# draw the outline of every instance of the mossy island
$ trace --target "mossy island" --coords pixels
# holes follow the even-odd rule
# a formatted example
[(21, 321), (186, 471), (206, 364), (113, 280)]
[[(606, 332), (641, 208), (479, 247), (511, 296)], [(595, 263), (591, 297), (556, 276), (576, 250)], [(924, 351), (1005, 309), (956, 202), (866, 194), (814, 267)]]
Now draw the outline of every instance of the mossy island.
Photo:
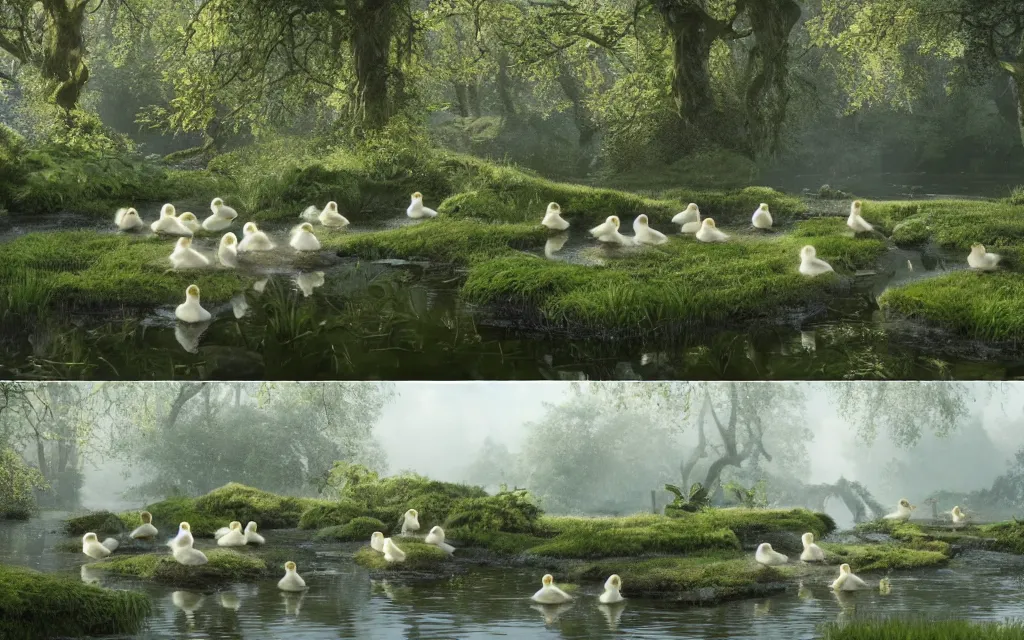
[(240, 582), (251, 582), (268, 575), (268, 567), (264, 560), (253, 554), (227, 549), (202, 549), (209, 561), (205, 564), (196, 566), (186, 566), (176, 562), (169, 552), (119, 556), (115, 555), (92, 566), (97, 570), (123, 576), (129, 576), (178, 587), (195, 587), (202, 588)]

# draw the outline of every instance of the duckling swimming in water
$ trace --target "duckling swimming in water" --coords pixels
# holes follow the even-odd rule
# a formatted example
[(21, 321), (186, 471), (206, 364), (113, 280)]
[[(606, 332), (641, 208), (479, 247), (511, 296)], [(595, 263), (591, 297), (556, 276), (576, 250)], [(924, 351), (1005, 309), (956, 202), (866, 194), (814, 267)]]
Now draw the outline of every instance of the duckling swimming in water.
[(599, 241), (604, 243), (628, 246), (632, 244), (632, 240), (619, 233), (620, 221), (618, 217), (614, 215), (608, 217), (605, 222), (589, 230), (589, 233)]
[(218, 259), (222, 265), (228, 268), (236, 268), (238, 265), (238, 243), (237, 238), (234, 233), (228, 232), (221, 238), (218, 249)]
[(648, 218), (645, 214), (640, 214), (635, 220), (633, 224), (635, 242), (643, 244), (659, 245), (668, 241), (666, 236), (657, 230), (650, 228)]
[(1001, 258), (1000, 254), (988, 253), (983, 244), (976, 243), (971, 246), (971, 250), (967, 260), (970, 267), (977, 270), (986, 271), (991, 271), (996, 269)]
[(159, 219), (155, 221), (151, 224), (151, 228), (154, 233), (168, 235), (192, 237), (193, 233), (175, 216), (175, 209), (173, 205), (168, 203), (162, 207)]
[(699, 207), (694, 203), (689, 203), (686, 209), (673, 217), (672, 223), (681, 226), (681, 233), (695, 233), (701, 229), (701, 222)]
[(101, 544), (96, 534), (92, 532), (87, 532), (82, 539), (83, 545), (82, 549), (84, 554), (95, 559), (103, 559), (107, 557), (118, 548), (119, 542), (114, 538), (107, 538)]
[(169, 258), (173, 268), (177, 270), (184, 269), (192, 269), (203, 268), (209, 266), (209, 259), (205, 256), (192, 248), (192, 239), (189, 237), (181, 237), (177, 240), (175, 248)]
[(150, 512), (146, 511), (141, 511), (140, 516), (142, 521), (141, 525), (133, 530), (129, 535), (130, 538), (135, 539), (151, 539), (157, 537), (158, 531), (154, 525), (152, 525), (152, 516)]
[(755, 560), (759, 563), (765, 566), (775, 566), (788, 563), (788, 558), (786, 555), (776, 552), (769, 543), (761, 543), (757, 548), (755, 555)]
[(186, 300), (176, 308), (175, 313), (176, 317), (183, 322), (190, 323), (197, 323), (209, 321), (213, 316), (200, 305), (200, 290), (197, 285), (193, 284), (187, 287), (186, 292)]
[(321, 244), (314, 234), (312, 225), (307, 222), (299, 225), (292, 230), (289, 245), (298, 251), (320, 251)]
[(543, 604), (562, 604), (568, 602), (573, 599), (570, 595), (554, 585), (552, 574), (545, 574), (542, 579), (542, 588), (535, 593), (531, 598), (534, 601)]
[(852, 591), (869, 588), (867, 584), (859, 577), (852, 573), (850, 565), (845, 563), (840, 566), (840, 576), (831, 584), (831, 588), (835, 591)]
[(115, 224), (119, 230), (126, 231), (130, 231), (142, 228), (144, 224), (139, 216), (137, 211), (133, 208), (120, 208), (115, 214)]
[(254, 222), (247, 222), (243, 228), (243, 238), (238, 247), (238, 252), (255, 251), (266, 251), (274, 249), (275, 246), (264, 232), (260, 231)]
[(569, 228), (570, 224), (561, 217), (560, 204), (551, 201), (548, 206), (545, 214), (541, 222), (543, 226), (549, 229), (559, 231), (563, 231)]
[(813, 277), (827, 273), (832, 273), (834, 270), (829, 263), (816, 257), (816, 249), (810, 245), (806, 245), (800, 251), (800, 256), (801, 260), (799, 268), (799, 272), (803, 275)]
[(305, 590), (306, 586), (305, 582), (297, 572), (297, 565), (292, 561), (287, 561), (284, 566), (286, 572), (284, 577), (278, 583), (278, 588), (283, 591), (295, 592)]
[(722, 242), (727, 241), (729, 236), (717, 229), (714, 219), (706, 218), (702, 221), (700, 229), (696, 232), (695, 236), (698, 241), (709, 243)]
[(419, 192), (412, 193), (411, 203), (407, 209), (407, 215), (409, 218), (418, 219), (428, 217), (432, 218), (438, 215), (435, 210), (428, 208), (423, 205), (423, 195)]
[(769, 207), (767, 203), (761, 203), (758, 209), (753, 213), (752, 220), (752, 224), (755, 228), (763, 230), (770, 229), (773, 225), (773, 220), (769, 211)]
[(625, 600), (621, 595), (621, 578), (616, 574), (612, 574), (606, 581), (604, 585), (604, 591), (599, 597), (599, 602), (603, 604), (609, 604), (621, 602)]

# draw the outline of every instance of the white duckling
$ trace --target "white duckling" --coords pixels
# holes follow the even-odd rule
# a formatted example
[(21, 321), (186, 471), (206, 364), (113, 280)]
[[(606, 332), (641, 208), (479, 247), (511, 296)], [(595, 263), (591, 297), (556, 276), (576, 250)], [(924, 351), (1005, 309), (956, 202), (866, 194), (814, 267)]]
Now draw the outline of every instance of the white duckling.
[(605, 243), (622, 245), (627, 246), (632, 244), (632, 240), (619, 233), (620, 221), (618, 216), (613, 215), (608, 217), (605, 222), (589, 230), (589, 233), (599, 241)]
[(287, 561), (284, 566), (286, 572), (277, 585), (279, 589), (283, 591), (294, 592), (302, 591), (306, 589), (306, 585), (303, 579), (297, 572), (297, 565), (292, 561)]
[(801, 536), (803, 546), (803, 550), (800, 556), (800, 560), (807, 562), (822, 562), (826, 559), (824, 553), (820, 547), (814, 543), (814, 535), (810, 531)]
[(984, 271), (988, 271), (995, 270), (1001, 258), (1000, 254), (988, 253), (983, 244), (976, 243), (971, 245), (971, 251), (967, 259), (968, 264), (971, 268)]
[(604, 585), (604, 591), (599, 597), (599, 603), (606, 604), (618, 603), (625, 600), (620, 593), (621, 587), (621, 578), (616, 574), (612, 574), (606, 581)]
[(752, 224), (755, 228), (764, 230), (773, 227), (773, 220), (769, 210), (769, 205), (766, 203), (760, 203), (759, 208), (753, 213), (752, 220)]
[(182, 565), (191, 566), (196, 566), (206, 564), (208, 560), (207, 556), (201, 551), (194, 549), (192, 545), (186, 546), (178, 546), (172, 548), (172, 555), (175, 561)]
[(243, 533), (240, 522), (234, 521), (230, 523), (228, 531), (219, 536), (215, 535), (218, 546), (225, 547), (239, 547), (247, 545), (247, 536)]
[(190, 547), (194, 544), (194, 539), (190, 530), (190, 524), (187, 522), (181, 522), (177, 533), (175, 537), (168, 541), (167, 545), (173, 549), (179, 547), (185, 546)]
[(225, 535), (231, 532), (237, 526), (240, 531), (241, 529), (241, 523), (238, 521), (232, 521), (225, 527), (221, 527), (217, 529), (214, 533), (214, 539), (218, 540)]
[(410, 218), (416, 219), (428, 217), (435, 217), (439, 214), (432, 209), (428, 208), (423, 205), (423, 195), (419, 192), (412, 193), (411, 203), (407, 209), (407, 216)]
[(338, 212), (337, 203), (331, 200), (319, 214), (318, 218), (322, 226), (339, 228), (344, 227), (350, 224), (348, 220)]
[(236, 234), (229, 232), (222, 237), (219, 244), (217, 256), (221, 264), (225, 267), (230, 268), (234, 268), (238, 266), (238, 243)]
[(409, 509), (404, 513), (401, 534), (402, 536), (410, 535), (419, 530), (420, 526), (418, 519), (418, 512), (414, 509)]
[(775, 551), (769, 543), (761, 543), (757, 548), (755, 555), (755, 560), (759, 563), (765, 566), (776, 566), (788, 563), (788, 556)]
[(660, 245), (668, 241), (667, 237), (662, 233), (654, 229), (650, 228), (648, 218), (646, 214), (640, 214), (634, 221), (633, 226), (635, 242), (642, 244)]
[(191, 212), (184, 212), (178, 216), (178, 220), (194, 234), (202, 229), (201, 225), (194, 214)]
[(316, 271), (314, 272), (302, 273), (298, 274), (293, 278), (296, 285), (306, 298), (312, 295), (314, 289), (325, 284), (324, 271)]
[(701, 227), (701, 221), (699, 207), (694, 203), (689, 203), (685, 210), (676, 214), (672, 219), (672, 223), (681, 226), (681, 233), (696, 233)]
[(967, 516), (962, 511), (958, 505), (951, 510), (951, 515), (953, 524), (955, 525), (964, 524), (967, 520)]
[(254, 222), (247, 222), (243, 228), (243, 238), (238, 246), (238, 252), (255, 251), (266, 251), (274, 249), (275, 246), (264, 232), (260, 231)]
[(113, 538), (107, 538), (101, 544), (96, 534), (92, 532), (88, 532), (82, 537), (83, 546), (82, 550), (85, 555), (95, 559), (103, 559), (107, 557), (118, 548), (119, 542)]
[(800, 251), (800, 261), (799, 272), (803, 275), (813, 277), (827, 273), (832, 273), (834, 270), (829, 263), (816, 257), (816, 248), (810, 245), (806, 245)]
[(244, 533), (246, 544), (252, 544), (261, 545), (265, 543), (265, 539), (257, 533), (257, 524), (253, 521), (249, 521), (245, 527)]
[(840, 576), (831, 584), (831, 588), (835, 591), (854, 591), (869, 588), (867, 584), (859, 577), (852, 573), (850, 565), (845, 563), (840, 566)]
[(376, 531), (372, 533), (370, 541), (370, 545), (373, 550), (379, 552), (383, 552), (383, 549), (385, 537), (382, 532)]
[(396, 545), (391, 538), (385, 538), (383, 541), (383, 551), (384, 557), (387, 562), (401, 562), (405, 560), (406, 556), (405, 552)]
[(213, 316), (200, 305), (200, 289), (196, 284), (190, 284), (186, 290), (186, 301), (176, 307), (175, 313), (176, 317), (183, 322), (188, 323), (199, 323), (209, 321)]
[(321, 243), (314, 234), (312, 225), (307, 222), (299, 225), (291, 231), (289, 245), (297, 251), (319, 251), (321, 247)]
[(717, 229), (714, 219), (706, 218), (702, 221), (700, 229), (696, 232), (695, 236), (698, 241), (709, 243), (722, 242), (727, 241), (729, 236)]
[(140, 516), (143, 523), (129, 534), (130, 539), (148, 539), (155, 538), (158, 534), (158, 530), (152, 523), (152, 516), (150, 512), (146, 511), (141, 511)]
[(169, 258), (173, 269), (195, 269), (209, 266), (209, 259), (205, 256), (192, 248), (192, 237), (182, 237), (177, 240), (176, 245)]
[(455, 548), (445, 542), (445, 533), (440, 526), (433, 526), (425, 538), (425, 543), (436, 546), (449, 555), (453, 554)]
[(847, 226), (852, 229), (855, 233), (864, 232), (870, 232), (874, 230), (873, 226), (864, 219), (861, 214), (862, 202), (856, 199), (851, 205), (850, 215), (847, 220)]
[(552, 230), (563, 231), (569, 228), (570, 224), (561, 217), (561, 209), (558, 203), (552, 202), (548, 204), (546, 212), (541, 222), (542, 226)]
[(162, 207), (159, 219), (155, 221), (151, 224), (151, 228), (154, 233), (160, 234), (191, 237), (193, 234), (175, 215), (175, 209), (173, 205), (168, 203)]
[(115, 214), (115, 223), (119, 230), (126, 231), (136, 230), (142, 227), (143, 223), (136, 209), (132, 208), (120, 208)]
[(896, 511), (884, 516), (883, 519), (890, 520), (907, 521), (911, 516), (911, 512), (917, 507), (911, 505), (907, 499), (901, 499), (898, 503)]
[(211, 207), (212, 214), (203, 221), (202, 226), (205, 230), (213, 232), (221, 231), (230, 227), (237, 216), (237, 212), (232, 208), (224, 205), (223, 200), (218, 197), (211, 202)]
[(542, 588), (535, 593), (530, 599), (541, 604), (562, 604), (568, 602), (573, 599), (570, 595), (554, 585), (552, 574), (545, 574), (542, 579)]

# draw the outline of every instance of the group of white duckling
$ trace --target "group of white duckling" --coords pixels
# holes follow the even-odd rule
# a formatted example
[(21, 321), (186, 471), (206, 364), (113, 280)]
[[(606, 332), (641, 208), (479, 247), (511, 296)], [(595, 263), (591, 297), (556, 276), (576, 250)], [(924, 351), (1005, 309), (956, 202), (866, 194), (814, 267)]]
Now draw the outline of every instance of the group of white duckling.
[[(641, 213), (633, 222), (634, 235), (630, 238), (619, 233), (620, 219), (614, 215), (608, 217), (605, 222), (589, 230), (590, 234), (600, 242), (613, 245), (630, 246), (641, 244), (658, 245), (666, 243), (668, 239), (666, 235), (650, 227), (647, 215)], [(698, 241), (706, 243), (720, 243), (728, 241), (729, 236), (718, 229), (713, 218), (702, 218), (697, 203), (689, 203), (687, 207), (672, 218), (672, 223), (680, 227), (680, 233), (693, 234)], [(829, 263), (817, 257), (815, 246), (807, 245), (800, 249), (799, 274), (812, 277), (835, 272)], [(996, 269), (1001, 258), (999, 254), (989, 253), (981, 243), (972, 244), (967, 264), (976, 270), (990, 271)], [(862, 217), (862, 201), (857, 200), (852, 202), (846, 224), (855, 233), (875, 233), (875, 228)], [(550, 202), (541, 224), (550, 230), (564, 231), (571, 225), (562, 216), (559, 203)], [(764, 231), (771, 229), (774, 223), (768, 203), (761, 203), (751, 217), (751, 225), (756, 229)]]
[[(180, 522), (176, 536), (167, 542), (166, 546), (170, 548), (173, 559), (179, 564), (186, 566), (197, 566), (207, 564), (209, 559), (203, 552), (194, 547), (194, 540), (189, 522)], [(240, 547), (265, 544), (265, 538), (257, 532), (258, 527), (255, 521), (248, 522), (244, 529), (239, 521), (232, 521), (225, 527), (219, 528), (213, 535), (219, 547)], [(101, 560), (110, 556), (119, 546), (119, 541), (114, 538), (107, 538), (101, 544), (96, 533), (88, 532), (82, 538), (84, 554), (94, 559)], [(304, 581), (298, 573), (295, 562), (289, 561), (284, 564), (285, 574), (277, 584), (280, 589), (286, 591), (300, 591), (306, 588)], [(143, 523), (129, 534), (129, 538), (136, 540), (155, 540), (158, 535), (158, 530), (152, 523), (152, 515), (147, 511), (143, 511), (139, 513)]]
[[(193, 236), (201, 230), (216, 232), (228, 229), (239, 215), (236, 210), (224, 204), (223, 199), (218, 197), (211, 200), (211, 214), (201, 224), (191, 211), (177, 215), (174, 205), (169, 203), (163, 205), (159, 218), (149, 226), (155, 234), (179, 237), (168, 260), (174, 270), (201, 269), (211, 266), (211, 259), (191, 246)], [(339, 212), (336, 201), (329, 201), (322, 210), (310, 205), (298, 216), (305, 221), (290, 230), (288, 245), (298, 252), (313, 252), (321, 250), (321, 242), (315, 235), (312, 223), (317, 221), (326, 228), (340, 229), (350, 225), (349, 220)], [(238, 268), (240, 253), (276, 250), (277, 245), (251, 220), (243, 225), (243, 237), (240, 242), (234, 232), (227, 232), (221, 237), (216, 254), (217, 260), (223, 268)], [(199, 287), (193, 284), (186, 288), (185, 301), (176, 308), (174, 315), (183, 322), (192, 324), (210, 321), (212, 316), (201, 304)], [(138, 231), (146, 226), (135, 208), (122, 208), (115, 213), (115, 224), (121, 231)], [(438, 215), (436, 211), (424, 206), (422, 193), (412, 193), (411, 202), (406, 211), (407, 216), (413, 219), (432, 218)], [(308, 283), (297, 282), (307, 295)], [(322, 284), (322, 272), (316, 272), (321, 279)]]

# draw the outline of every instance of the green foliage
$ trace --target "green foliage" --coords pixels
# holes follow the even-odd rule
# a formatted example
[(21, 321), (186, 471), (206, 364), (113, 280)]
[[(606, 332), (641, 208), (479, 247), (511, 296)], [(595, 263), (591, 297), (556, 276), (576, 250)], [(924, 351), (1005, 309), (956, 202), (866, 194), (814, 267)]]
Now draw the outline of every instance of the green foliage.
[(395, 538), (394, 541), (399, 548), (406, 553), (406, 559), (401, 562), (390, 563), (385, 560), (383, 554), (374, 550), (368, 546), (359, 549), (354, 556), (354, 561), (358, 564), (371, 570), (400, 573), (404, 572), (438, 570), (452, 563), (450, 556), (436, 546), (427, 544), (409, 539)]
[[(351, 499), (343, 498), (336, 501), (325, 502), (312, 507), (303, 512), (299, 521), (299, 529), (319, 529), (327, 527), (334, 527), (346, 524), (352, 520), (360, 518), (366, 511), (366, 506)], [(385, 529), (380, 530), (387, 533)]]
[(924, 216), (907, 218), (893, 227), (891, 239), (898, 245), (903, 246), (914, 245), (924, 243), (930, 238), (932, 231), (928, 223), (928, 218)]
[(238, 582), (253, 582), (267, 575), (267, 565), (263, 560), (253, 555), (226, 549), (203, 550), (208, 559), (207, 565), (187, 566), (180, 564), (168, 553), (153, 553), (125, 556), (114, 556), (93, 565), (98, 569), (120, 575), (132, 576), (178, 587), (207, 587)]
[(34, 491), (47, 488), (47, 483), (39, 471), (27, 465), (19, 454), (9, 447), (0, 447), (0, 520), (7, 519), (26, 520), (37, 511), (37, 506)]
[(723, 490), (729, 493), (742, 507), (750, 509), (759, 508), (766, 508), (768, 504), (767, 495), (767, 483), (762, 479), (749, 488), (745, 487), (739, 483), (734, 481), (726, 482), (723, 486)]
[(826, 514), (800, 508), (787, 510), (779, 509), (714, 508), (702, 510), (693, 514), (680, 515), (678, 519), (691, 522), (693, 526), (731, 529), (739, 539), (746, 542), (755, 540), (763, 535), (776, 532), (789, 532), (797, 534), (808, 532), (814, 533), (816, 538), (822, 538), (836, 529), (835, 521)]
[(884, 620), (859, 619), (843, 623), (828, 623), (821, 628), (823, 640), (1005, 640), (1017, 640), (1024, 636), (1024, 624), (1016, 622), (979, 622), (967, 620), (920, 620), (901, 618), (889, 618)]
[(707, 489), (699, 482), (695, 482), (691, 486), (687, 495), (684, 496), (680, 488), (674, 485), (668, 484), (665, 485), (665, 490), (675, 495), (673, 502), (665, 507), (665, 514), (671, 516), (676, 516), (678, 512), (695, 512), (710, 506), (711, 498)]
[(793, 569), (789, 567), (764, 567), (735, 551), (719, 551), (681, 557), (642, 559), (621, 558), (590, 563), (573, 572), (572, 578), (590, 581), (604, 581), (610, 573), (617, 573), (622, 580), (622, 594), (630, 599), (635, 597), (680, 600), (706, 603), (765, 594), (765, 586), (784, 581)]
[(1004, 201), (1008, 204), (1016, 206), (1024, 206), (1024, 185), (1018, 185), (1013, 188), (1009, 197)]
[(734, 533), (727, 528), (689, 522), (682, 519), (653, 515), (638, 515), (621, 518), (597, 518), (545, 517), (541, 523), (544, 528), (557, 532), (554, 538), (529, 549), (529, 553), (542, 556), (585, 559), (590, 558), (621, 557), (660, 553), (691, 553), (704, 550), (723, 549), (739, 549), (739, 543)]
[(829, 564), (849, 563), (853, 572), (883, 570), (907, 569), (943, 565), (948, 561), (950, 556), (949, 545), (939, 542), (935, 548), (940, 550), (915, 549), (907, 546), (891, 544), (853, 545), (823, 544), (821, 545), (826, 554), (826, 559)]
[(525, 490), (502, 491), (495, 495), (461, 499), (454, 504), (444, 525), (447, 537), (458, 540), (462, 544), (487, 548), (497, 553), (517, 554), (541, 541), (539, 537), (541, 509), (535, 504), (530, 494)]
[(386, 536), (391, 529), (381, 521), (374, 518), (361, 516), (353, 518), (343, 525), (330, 526), (318, 530), (315, 535), (315, 539), (319, 541), (340, 541), (344, 542), (368, 540), (374, 532), (382, 532)]
[(963, 270), (887, 289), (879, 299), (879, 304), (886, 312), (914, 319), (976, 339), (1002, 341), (1019, 339), (1024, 333), (1024, 286), (1018, 273), (1007, 271), (987, 273)]
[(1010, 521), (979, 526), (979, 531), (984, 537), (994, 539), (994, 549), (1024, 555), (1024, 523), (1015, 519)]
[(148, 596), (142, 593), (122, 590), (112, 590), (83, 584), (79, 579), (40, 573), (26, 568), (0, 565), (0, 637), (16, 640), (29, 640), (44, 637), (76, 637), (88, 635), (110, 635), (133, 634), (139, 631), (151, 611), (151, 604)]

